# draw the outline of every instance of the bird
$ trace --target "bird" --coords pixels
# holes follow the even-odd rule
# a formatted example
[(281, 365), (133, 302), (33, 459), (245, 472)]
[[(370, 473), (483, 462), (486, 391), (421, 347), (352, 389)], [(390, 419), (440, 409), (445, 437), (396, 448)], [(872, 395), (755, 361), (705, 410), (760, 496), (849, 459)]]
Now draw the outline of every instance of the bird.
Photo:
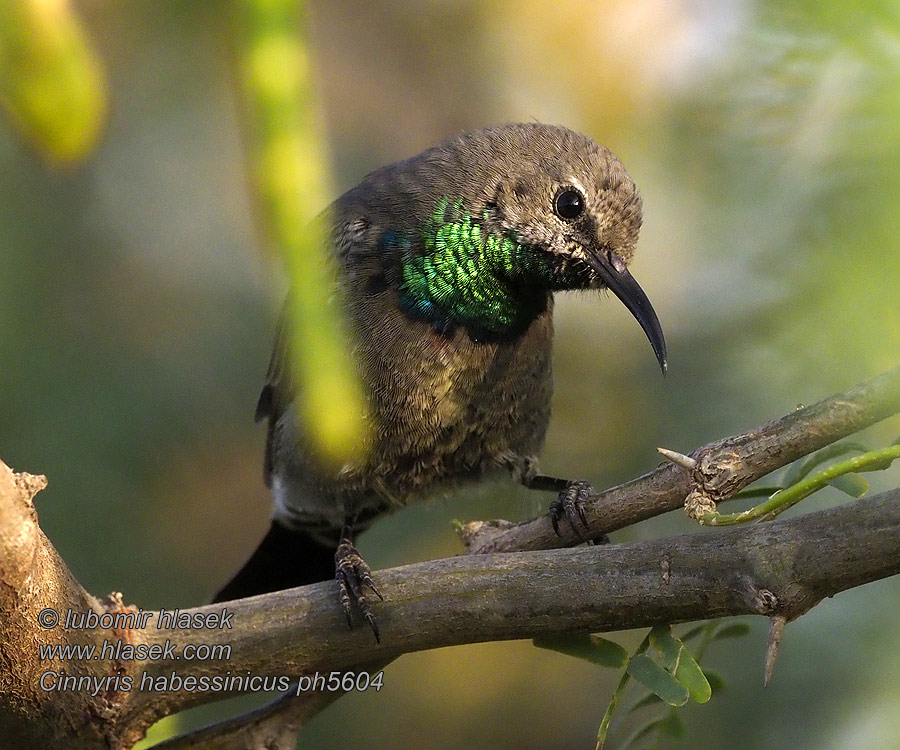
[(371, 570), (355, 546), (355, 537), (380, 517), (449, 488), (505, 473), (524, 486), (557, 493), (548, 511), (555, 531), (563, 520), (584, 540), (584, 501), (592, 490), (590, 483), (540, 474), (537, 462), (550, 419), (554, 293), (567, 291), (608, 289), (628, 308), (647, 336), (664, 375), (667, 367), (666, 343), (660, 322), (645, 292), (629, 272), (642, 222), (642, 202), (638, 189), (617, 157), (593, 140), (562, 126), (534, 122), (504, 124), (462, 133), (411, 158), (374, 170), (329, 206), (325, 238), (346, 320), (373, 430), (364, 461), (336, 470), (319, 461), (292, 402), (303, 397), (291, 381), (286, 340), (287, 317), (282, 314), (268, 373), (256, 407), (256, 421), (268, 421), (263, 474), (275, 500), (269, 531), (248, 561), (214, 597), (216, 603), (333, 579), (349, 626), (360, 613), (380, 642), (374, 597), (383, 599)]

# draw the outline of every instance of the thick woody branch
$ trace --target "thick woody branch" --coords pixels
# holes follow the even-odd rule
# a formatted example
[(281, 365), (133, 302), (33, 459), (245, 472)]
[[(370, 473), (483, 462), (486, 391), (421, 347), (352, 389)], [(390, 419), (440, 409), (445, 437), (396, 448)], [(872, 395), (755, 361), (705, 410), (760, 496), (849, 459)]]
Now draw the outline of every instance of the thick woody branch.
[[(27, 475), (15, 475), (0, 463), (0, 734), (18, 747), (128, 748), (157, 718), (218, 697), (222, 694), (108, 689), (93, 697), (85, 691), (49, 692), (39, 689), (40, 675), (49, 668), (93, 676), (157, 676), (213, 676), (222, 672), (222, 663), (187, 660), (55, 663), (39, 660), (38, 646), (57, 643), (99, 643), (117, 637), (136, 645), (178, 640), (179, 649), (188, 644), (227, 645), (233, 649), (226, 668), (237, 674), (300, 676), (315, 671), (362, 670), (407, 652), (480, 641), (525, 638), (570, 631), (603, 631), (753, 612), (792, 620), (824, 597), (900, 571), (900, 490), (797, 519), (662, 540), (577, 549), (470, 555), (378, 572), (378, 579), (389, 600), (377, 605), (384, 640), (378, 647), (365, 626), (348, 632), (329, 582), (226, 604), (233, 613), (233, 629), (160, 632), (152, 628), (117, 632), (45, 630), (36, 625), (41, 609), (105, 612), (122, 609), (119, 600), (97, 601), (80, 588), (38, 527), (31, 499), (41, 482)], [(669, 465), (598, 496), (588, 511), (593, 534), (602, 533), (681, 506), (688, 492), (699, 487), (717, 501), (772, 470), (900, 411), (900, 368), (756, 430), (706, 446), (691, 455), (699, 462), (695, 471)], [(332, 698), (313, 695), (237, 721), (181, 747), (242, 747), (264, 740), (270, 747), (286, 746), (302, 721)], [(470, 551), (487, 553), (523, 547), (549, 548), (561, 545), (543, 518), (523, 524), (469, 528)], [(218, 605), (190, 610), (191, 614), (220, 611)]]
[[(234, 628), (229, 631), (196, 631), (185, 635), (184, 641), (230, 644), (233, 650), (228, 668), (234, 673), (302, 675), (317, 671), (358, 669), (376, 659), (389, 660), (408, 652), (476, 642), (525, 638), (564, 632), (607, 631), (733, 615), (754, 614), (794, 619), (826, 597), (855, 586), (900, 572), (900, 490), (788, 521), (627, 544), (548, 551), (458, 557), (380, 571), (378, 580), (391, 594), (378, 610), (383, 636), (379, 647), (364, 626), (349, 632), (335, 603), (332, 584), (324, 583), (227, 604), (234, 613)], [(133, 692), (114, 722), (130, 727), (210, 699), (209, 694)], [(219, 664), (165, 661), (135, 665), (155, 676), (175, 672), (197, 675), (220, 673)], [(172, 634), (146, 630), (133, 633), (136, 642), (157, 643)], [(199, 613), (219, 611), (221, 604), (190, 610)]]
[[(783, 615), (793, 620), (826, 596), (900, 572), (900, 489), (788, 521), (734, 528), (714, 534), (697, 534), (618, 545), (450, 558), (380, 571), (379, 580), (391, 594), (378, 611), (384, 637), (378, 647), (365, 627), (348, 630), (337, 607), (330, 581), (279, 593), (258, 597), (229, 603), (236, 627), (230, 631), (205, 631), (191, 634), (191, 640), (232, 644), (231, 670), (270, 673), (275, 669), (294, 675), (325, 669), (342, 669), (415, 651), (476, 642), (524, 638), (568, 631), (606, 631), (740, 614)], [(216, 665), (178, 661), (144, 665), (155, 675), (189, 668), (192, 674), (215, 673)], [(154, 643), (172, 635), (142, 630), (139, 638)], [(191, 612), (217, 612), (222, 605), (210, 605)], [(185, 695), (183, 706), (198, 701)], [(148, 693), (137, 704), (155, 700)]]
[[(302, 675), (318, 670), (349, 669), (414, 651), (475, 642), (532, 637), (570, 631), (605, 631), (739, 614), (798, 616), (823, 598), (855, 586), (900, 572), (900, 490), (788, 521), (622, 545), (510, 554), (467, 556), (381, 571), (378, 579), (392, 595), (378, 607), (384, 640), (377, 647), (365, 627), (348, 631), (335, 604), (331, 584), (324, 583), (227, 604), (234, 613), (232, 630), (196, 630), (179, 637), (183, 643), (227, 644), (232, 646), (231, 673)], [(110, 709), (110, 716), (94, 716), (91, 725), (105, 730), (107, 738), (127, 734), (161, 716), (216, 697), (207, 695), (132, 691)], [(213, 675), (222, 668), (204, 661), (164, 660), (131, 665), (133, 673)], [(134, 643), (159, 643), (173, 634), (149, 629), (129, 633)], [(218, 605), (189, 610), (193, 613), (212, 613), (222, 608)], [(26, 629), (30, 622), (15, 622)], [(100, 746), (84, 742), (76, 746)]]
[[(756, 614), (788, 620), (798, 617), (823, 599), (850, 588), (900, 572), (900, 490), (790, 520), (630, 544), (445, 559), (379, 572), (379, 580), (392, 595), (378, 607), (384, 640), (376, 647), (364, 627), (352, 633), (340, 628), (329, 585), (320, 584), (267, 596), (264, 612), (252, 599), (233, 603), (242, 631), (230, 636), (241, 656), (231, 669), (266, 670), (279, 663), (295, 674), (325, 669), (358, 669), (376, 657), (389, 660), (408, 652), (483, 641), (528, 638), (564, 632), (599, 632), (735, 615)], [(219, 748), (198, 737), (196, 743), (175, 739), (166, 748)], [(262, 709), (255, 719), (289, 714), (289, 704), (283, 701), (271, 709)], [(160, 672), (176, 668), (176, 664), (160, 664)], [(259, 632), (266, 626), (269, 650)], [(276, 660), (271, 658), (271, 646), (280, 647)]]
[[(707, 444), (689, 455), (698, 462), (693, 472), (669, 462), (643, 476), (599, 493), (588, 500), (585, 506), (589, 537), (594, 538), (669, 511), (682, 508), (689, 493), (697, 489), (713, 502), (723, 502), (752, 482), (800, 458), (900, 412), (900, 368), (896, 368), (848, 390), (744, 433)], [(581, 540), (564, 524), (560, 525), (561, 536), (556, 535), (548, 518), (543, 516), (516, 524), (504, 521), (470, 522), (460, 532), (470, 554), (556, 548), (578, 544)]]
[[(78, 633), (42, 629), (38, 624), (40, 612), (49, 606), (63, 610), (104, 612), (101, 603), (83, 590), (39, 528), (32, 499), (46, 484), (46, 478), (23, 473), (15, 474), (0, 461), (0, 733), (9, 747), (103, 747), (105, 722), (102, 717), (110, 707), (109, 696), (105, 694), (94, 697), (86, 693), (73, 693), (60, 700), (60, 696), (40, 689), (40, 676), (46, 669), (64, 669), (69, 666), (58, 661), (39, 661), (38, 654), (42, 645), (79, 643), (83, 640)], [(109, 663), (97, 661), (90, 664), (85, 671), (100, 675), (112, 668)], [(83, 743), (69, 741), (72, 735), (79, 735)]]

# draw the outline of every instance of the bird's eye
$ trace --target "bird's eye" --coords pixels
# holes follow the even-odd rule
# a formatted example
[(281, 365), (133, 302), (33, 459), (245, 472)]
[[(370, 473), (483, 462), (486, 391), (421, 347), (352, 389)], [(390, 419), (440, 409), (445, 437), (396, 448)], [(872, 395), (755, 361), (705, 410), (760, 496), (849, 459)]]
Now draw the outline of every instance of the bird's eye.
[(585, 205), (584, 197), (580, 191), (572, 187), (567, 187), (558, 192), (554, 201), (554, 212), (561, 218), (565, 220), (573, 220), (579, 216), (583, 212)]

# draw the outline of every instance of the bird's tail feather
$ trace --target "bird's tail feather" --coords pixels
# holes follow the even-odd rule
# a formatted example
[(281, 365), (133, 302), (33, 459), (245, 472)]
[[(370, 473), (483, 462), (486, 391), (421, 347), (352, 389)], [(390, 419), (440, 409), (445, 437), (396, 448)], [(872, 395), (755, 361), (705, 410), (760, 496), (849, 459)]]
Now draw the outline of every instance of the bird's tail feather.
[(332, 579), (335, 573), (334, 555), (336, 544), (325, 544), (302, 530), (293, 530), (273, 521), (268, 532), (250, 558), (240, 570), (212, 599), (213, 604)]

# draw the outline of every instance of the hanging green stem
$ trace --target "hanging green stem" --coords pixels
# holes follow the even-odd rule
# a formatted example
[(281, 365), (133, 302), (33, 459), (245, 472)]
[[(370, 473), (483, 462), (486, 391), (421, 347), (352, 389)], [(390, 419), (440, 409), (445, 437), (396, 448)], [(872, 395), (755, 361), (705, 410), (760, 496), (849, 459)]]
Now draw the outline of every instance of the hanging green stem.
[[(599, 726), (595, 750), (602, 750), (606, 741), (612, 718), (624, 694), (630, 679), (629, 673), (626, 668), (614, 691), (609, 704)], [(650, 632), (645, 637), (632, 656), (632, 658), (637, 655), (646, 652), (650, 644)]]
[(312, 64), (306, 32), (305, 3), (294, 0), (234, 0), (235, 24), (238, 39), (237, 64), (247, 136), (248, 164), (264, 234), (284, 260), (291, 287), (286, 317), (286, 343), (289, 350), (293, 380), (303, 397), (295, 400), (318, 457), (335, 469), (363, 458), (369, 430), (362, 387), (349, 347), (347, 325), (342, 315), (341, 294), (328, 252), (330, 225), (329, 218), (318, 213), (333, 197), (326, 143), (323, 137)]
[(71, 165), (90, 154), (100, 138), (107, 114), (107, 86), (102, 65), (70, 1), (0, 0), (0, 106), (18, 132), (30, 142), (44, 158), (53, 164)]

